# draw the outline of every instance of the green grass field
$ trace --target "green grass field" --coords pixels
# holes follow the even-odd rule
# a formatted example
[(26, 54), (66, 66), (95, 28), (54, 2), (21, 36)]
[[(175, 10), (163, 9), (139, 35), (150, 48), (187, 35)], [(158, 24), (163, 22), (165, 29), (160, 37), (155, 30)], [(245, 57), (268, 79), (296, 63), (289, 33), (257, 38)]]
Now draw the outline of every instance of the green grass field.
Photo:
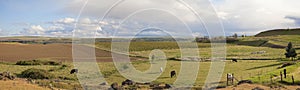
[[(294, 35), (290, 36), (280, 36), (258, 37), (251, 37), (239, 38), (239, 42), (229, 43), (226, 46), (227, 50), (226, 54), (226, 58), (229, 59), (235, 58), (238, 59), (238, 63), (234, 63), (229, 60), (225, 63), (226, 65), (222, 74), (222, 78), (219, 85), (226, 85), (226, 73), (234, 73), (235, 78), (238, 80), (242, 80), (249, 79), (259, 84), (267, 85), (271, 84), (270, 81), (270, 76), (272, 76), (275, 83), (284, 84), (277, 81), (279, 81), (278, 77), (279, 73), (283, 69), (276, 69), (284, 63), (293, 61), (286, 61), (284, 54), (286, 49), (282, 48), (272, 48), (267, 45), (278, 45), (285, 46), (288, 42), (292, 42), (297, 49), (300, 45), (300, 41), (299, 43), (300, 35)], [(41, 86), (46, 86), (51, 83), (54, 87), (66, 89), (74, 89), (75, 86), (80, 87), (79, 83), (75, 74), (69, 74), (70, 70), (74, 68), (72, 62), (65, 62), (61, 65), (29, 65), (25, 66), (17, 65), (11, 62), (10, 63), (2, 62), (0, 66), (1, 67), (0, 72), (8, 71), (16, 75), (21, 74), (22, 71), (32, 68), (36, 68), (46, 70), (51, 74), (56, 75), (54, 79), (46, 80), (37, 80)], [(129, 48), (129, 52), (130, 56), (144, 57), (145, 61), (133, 61), (132, 64), (136, 69), (141, 71), (145, 71), (150, 68), (150, 64), (148, 58), (152, 50), (157, 49), (161, 50), (165, 53), (167, 58), (180, 58), (181, 56), (180, 48), (178, 46), (176, 42), (132, 42)], [(99, 67), (106, 80), (110, 84), (116, 82), (120, 83), (126, 79), (116, 70), (113, 62), (98, 62)], [(181, 61), (168, 60), (166, 68), (162, 74), (153, 82), (158, 83), (165, 83), (172, 84), (177, 78), (170, 78), (170, 71), (176, 70), (179, 74), (181, 65)], [(200, 65), (196, 82), (194, 83), (195, 88), (201, 88), (204, 84), (206, 78), (211, 64), (211, 62), (199, 62)], [(291, 83), (291, 76), (293, 75), (296, 81), (300, 83), (299, 67), (299, 63), (291, 66), (285, 67), (288, 71), (288, 78), (284, 79), (285, 83)], [(210, 43), (197, 43), (200, 58), (210, 58), (212, 53)], [(107, 51), (111, 51), (111, 43), (107, 42), (96, 42), (96, 48), (102, 49)], [(54, 82), (55, 79), (62, 80), (58, 83)], [(256, 52), (261, 52), (261, 51), (265, 52), (259, 54)], [(122, 44), (121, 42), (116, 44)], [(119, 49), (123, 49), (121, 46)]]
[[(226, 78), (226, 74), (229, 73), (234, 73), (235, 77), (239, 80), (244, 79), (252, 79), (249, 77), (254, 77), (258, 75), (259, 74), (267, 74), (279, 70), (276, 68), (280, 66), (280, 62), (273, 60), (246, 60), (244, 61), (239, 61), (238, 63), (234, 63), (229, 61), (226, 62), (226, 64), (221, 82), (221, 85), (225, 85)], [(49, 73), (52, 73), (56, 75), (56, 77), (58, 77), (77, 78), (75, 77), (77, 76), (69, 74), (69, 72), (72, 68), (72, 64), (70, 63), (65, 63), (68, 67), (64, 69), (58, 70), (61, 66), (38, 65), (36, 66), (20, 66), (11, 64), (7, 64), (1, 63), (3, 64), (0, 64), (1, 69), (0, 72), (7, 71), (13, 72), (14, 73), (19, 74), (23, 71), (30, 68), (37, 68), (46, 70), (57, 69)], [(98, 64), (101, 71), (105, 76), (105, 78), (110, 84), (114, 82), (121, 82), (126, 79), (117, 71), (112, 62), (102, 62)], [(157, 78), (158, 79), (153, 82), (162, 83), (166, 83), (171, 84), (177, 79), (175, 78), (170, 78), (169, 72), (172, 70), (180, 71), (181, 62), (179, 61), (175, 61), (169, 60), (167, 63), (166, 69), (162, 74), (162, 75)], [(196, 81), (194, 86), (197, 87), (202, 87), (203, 84), (204, 86), (205, 77), (206, 79), (209, 70), (210, 64), (210, 62), (200, 62), (200, 68), (198, 73), (198, 77)], [(137, 61), (132, 63), (138, 71), (139, 70), (144, 71), (148, 69), (151, 66), (145, 61)], [(77, 83), (76, 79), (72, 80), (67, 80), (64, 82), (69, 83), (67, 82)], [(291, 73), (297, 69), (298, 68), (287, 68), (292, 71), (288, 72)], [(295, 77), (295, 78), (299, 80), (300, 79), (299, 77)], [(262, 79), (262, 81), (267, 81), (267, 78), (266, 80)], [(296, 66), (291, 66), (294, 67)]]

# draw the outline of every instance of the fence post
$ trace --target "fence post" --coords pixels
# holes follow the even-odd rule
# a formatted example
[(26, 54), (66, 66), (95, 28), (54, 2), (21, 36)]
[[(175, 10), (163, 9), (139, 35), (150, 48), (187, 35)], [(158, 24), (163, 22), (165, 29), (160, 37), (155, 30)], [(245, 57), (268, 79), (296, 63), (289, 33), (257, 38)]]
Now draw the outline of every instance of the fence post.
[(227, 73), (226, 84), (228, 87), (228, 75)]
[(294, 78), (292, 74), (292, 82), (294, 85)]
[(260, 76), (259, 74), (258, 78), (260, 82), (261, 81)]
[(281, 83), (283, 81), (282, 74), (281, 70), (280, 73)]
[(232, 73), (232, 80), (231, 78), (232, 82), (231, 80), (233, 86), (234, 84), (234, 73)]
[(284, 69), (284, 78), (286, 78), (286, 73), (287, 75), (286, 70), (286, 69)]

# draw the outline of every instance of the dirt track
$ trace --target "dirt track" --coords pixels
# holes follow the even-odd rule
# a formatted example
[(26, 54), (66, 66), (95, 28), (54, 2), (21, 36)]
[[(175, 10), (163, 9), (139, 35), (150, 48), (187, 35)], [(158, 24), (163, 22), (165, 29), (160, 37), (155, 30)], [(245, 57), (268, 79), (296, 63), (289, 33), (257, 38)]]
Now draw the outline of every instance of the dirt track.
[[(13, 62), (21, 60), (28, 60), (45, 58), (47, 59), (63, 61), (73, 61), (72, 56), (72, 45), (70, 44), (49, 44), (45, 45), (39, 44), (0, 44), (0, 61), (4, 61)], [(99, 62), (108, 62), (112, 61), (111, 54), (111, 52), (106, 51), (98, 49), (95, 49), (96, 54), (98, 63)], [(136, 60), (138, 58), (131, 58), (132, 60)], [(83, 50), (82, 51), (83, 54), (87, 52)], [(82, 46), (85, 47), (87, 46)]]
[(299, 86), (287, 86), (281, 87), (271, 88), (266, 86), (255, 84), (242, 84), (240, 85), (234, 86), (230, 86), (226, 88), (218, 89), (216, 90), (254, 90), (254, 88), (258, 87), (265, 90), (297, 90), (295, 89), (300, 88)]

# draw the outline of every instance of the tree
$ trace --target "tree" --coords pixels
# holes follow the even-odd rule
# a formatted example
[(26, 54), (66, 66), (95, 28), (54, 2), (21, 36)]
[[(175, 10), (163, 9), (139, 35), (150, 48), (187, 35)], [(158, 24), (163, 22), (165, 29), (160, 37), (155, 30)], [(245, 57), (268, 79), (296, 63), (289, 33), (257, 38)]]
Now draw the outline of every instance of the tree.
[(294, 49), (291, 42), (289, 42), (287, 47), (286, 48), (286, 53), (285, 54), (286, 58), (292, 58), (292, 61), (295, 57), (296, 59), (297, 54), (295, 48)]
[(237, 33), (234, 33), (233, 37), (235, 38), (239, 38), (238, 37)]

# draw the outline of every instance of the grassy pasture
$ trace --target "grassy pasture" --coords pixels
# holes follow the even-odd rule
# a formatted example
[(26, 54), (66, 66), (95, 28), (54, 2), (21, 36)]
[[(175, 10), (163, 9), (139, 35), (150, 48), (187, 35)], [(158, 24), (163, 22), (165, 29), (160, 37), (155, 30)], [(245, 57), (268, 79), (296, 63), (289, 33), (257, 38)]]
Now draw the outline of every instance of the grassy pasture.
[[(282, 69), (276, 69), (284, 62), (278, 60), (286, 57), (284, 56), (285, 50), (283, 49), (278, 49), (269, 47), (264, 45), (260, 46), (264, 41), (268, 41), (268, 43), (285, 46), (289, 41), (293, 42), (295, 47), (300, 47), (300, 41), (299, 43), (300, 36), (295, 35), (293, 36), (281, 36), (259, 37), (252, 37), (240, 38), (240, 41), (236, 43), (230, 43), (226, 45), (227, 51), (227, 59), (235, 58), (240, 59), (248, 59), (246, 60), (240, 60), (236, 63), (226, 61), (224, 70), (220, 84), (225, 86), (226, 76), (227, 73), (234, 73), (237, 80), (248, 79), (252, 80), (256, 83), (263, 84), (268, 84), (270, 81), (270, 76), (274, 74), (274, 80), (278, 81), (277, 76)], [(74, 68), (72, 62), (65, 62), (61, 65), (30, 65), (26, 66), (16, 65), (11, 62), (9, 63), (0, 63), (0, 72), (8, 71), (15, 74), (19, 74), (23, 71), (32, 68), (44, 69), (55, 75), (56, 79), (60, 79), (63, 81), (60, 83), (54, 83), (50, 80), (37, 80), (42, 83), (39, 85), (46, 85), (50, 83), (54, 84), (54, 86), (58, 88), (71, 89), (76, 85), (80, 87), (75, 74), (69, 74), (70, 70)], [(176, 42), (131, 42), (129, 49), (130, 56), (149, 57), (152, 50), (157, 49), (163, 50), (167, 57), (168, 58), (180, 58), (181, 55), (180, 50)], [(118, 82), (119, 83), (126, 79), (116, 70), (113, 62), (98, 62), (99, 67), (106, 80), (110, 84), (114, 82)], [(168, 60), (166, 68), (164, 71), (154, 82), (159, 83), (165, 83), (172, 84), (177, 78), (170, 78), (169, 71), (176, 70), (179, 74), (180, 70), (181, 62), (179, 61)], [(204, 84), (206, 78), (211, 64), (210, 62), (200, 62), (200, 68), (198, 74), (197, 79), (194, 85), (197, 88), (201, 88)], [(197, 43), (201, 58), (211, 58), (211, 52), (210, 43)], [(298, 64), (286, 67), (288, 71), (288, 78), (284, 81), (291, 83), (290, 75), (294, 75), (296, 82), (300, 82), (299, 70), (299, 62)], [(134, 67), (138, 70), (142, 71), (146, 71), (150, 67), (149, 60), (143, 61), (133, 61), (132, 63)], [(97, 42), (96, 47), (104, 50), (111, 51), (111, 43), (107, 42)], [(253, 54), (253, 52), (257, 52), (260, 51), (265, 51), (265, 53), (259, 54)], [(238, 45), (238, 43), (243, 43), (242, 45)], [(68, 66), (62, 68), (62, 65)], [(106, 57), (98, 57), (101, 58), (108, 58)], [(267, 59), (269, 60), (262, 60)]]
[[(261, 45), (267, 47), (271, 47), (268, 45), (273, 45), (288, 46), (286, 45), (290, 42), (292, 42), (295, 48), (299, 48), (300, 46), (300, 35), (279, 35), (277, 36), (258, 37), (250, 37), (240, 38), (240, 42), (235, 43), (238, 44), (252, 46), (257, 46)], [(263, 44), (264, 41), (269, 41), (265, 44)]]
[[(285, 50), (279, 48), (261, 47), (257, 46), (263, 41), (256, 40), (258, 41), (254, 41), (257, 39), (250, 39), (245, 38), (240, 40), (243, 41), (250, 41), (255, 40), (252, 42), (241, 42), (244, 44), (242, 45), (237, 45), (237, 43), (230, 43), (226, 45), (227, 53), (226, 52), (227, 56), (228, 59), (232, 58), (245, 59), (249, 60), (253, 59), (255, 60), (264, 59), (275, 60), (273, 59), (285, 58), (284, 54)], [(180, 50), (176, 42), (133, 42), (130, 44), (129, 51), (130, 55), (136, 56), (149, 57), (151, 51), (155, 49), (159, 49), (165, 52), (165, 53), (168, 58), (180, 58), (181, 54)], [(211, 51), (210, 43), (197, 43), (199, 51), (199, 54), (201, 58), (210, 58), (212, 50)], [(100, 42), (96, 44), (96, 47), (102, 49), (106, 50), (110, 50), (112, 48), (110, 47), (111, 43), (107, 42)], [(259, 54), (252, 54), (260, 51), (264, 51), (267, 53)], [(298, 46), (298, 43), (295, 43), (294, 46)]]
[[(130, 52), (135, 51), (147, 51), (155, 49), (164, 49), (166, 50), (179, 49), (179, 47), (176, 42), (131, 42), (129, 46), (129, 50)], [(110, 51), (111, 49), (111, 43), (109, 42), (98, 42), (94, 45), (96, 45), (96, 47), (101, 49), (108, 50)], [(199, 48), (205, 48), (210, 47), (211, 44), (209, 43), (200, 43), (202, 44), (197, 44)], [(117, 42), (114, 44), (123, 44), (126, 42)], [(124, 47), (120, 47), (122, 48), (117, 48), (119, 49), (126, 48)]]
[[(240, 61), (237, 63), (230, 62), (226, 62), (226, 64), (221, 82), (222, 85), (225, 85), (224, 81), (226, 81), (225, 77), (226, 73), (234, 73), (238, 80), (239, 79), (245, 79), (256, 76), (256, 74), (260, 72), (267, 73), (276, 70), (277, 67), (280, 66), (277, 61), (269, 60), (249, 60), (245, 61)], [(1, 63), (3, 64), (0, 64), (1, 69), (0, 72), (7, 71), (9, 71), (16, 74), (20, 74), (23, 71), (30, 68), (37, 68), (47, 70), (56, 69), (50, 72), (58, 77), (62, 77), (71, 78), (71, 80), (67, 80), (63, 82), (67, 83), (78, 83), (76, 80), (76, 76), (74, 75), (69, 74), (69, 72), (72, 68), (72, 64), (70, 63), (63, 63), (68, 66), (70, 66), (64, 69), (57, 69), (61, 67), (61, 66), (38, 65), (36, 65), (38, 66), (23, 66)], [(110, 84), (114, 82), (118, 82), (119, 83), (126, 79), (117, 71), (112, 62), (102, 62), (98, 64), (102, 74), (106, 75), (105, 78), (108, 82)], [(179, 61), (170, 61), (170, 59), (167, 63), (166, 69), (164, 71), (154, 82), (161, 83), (167, 83), (171, 84), (177, 79), (175, 78), (170, 78), (169, 72), (173, 70), (176, 70), (179, 74), (180, 70), (181, 62)], [(204, 84), (205, 79), (207, 76), (209, 70), (210, 64), (210, 62), (200, 62), (200, 68), (198, 74), (197, 79), (194, 86), (197, 87), (202, 87)], [(145, 61), (134, 61), (136, 62), (132, 62), (133, 66), (138, 70), (144, 71), (147, 70), (150, 66), (150, 64)], [(250, 76), (249, 73), (253, 73)]]
[[(72, 74), (74, 75), (69, 74), (69, 72), (73, 67), (73, 65), (69, 63), (65, 63), (62, 65), (29, 65), (15, 65), (14, 63), (10, 62), (8, 63), (1, 63), (0, 66), (1, 67), (0, 72), (4, 72), (7, 71), (12, 73), (18, 76), (22, 72), (28, 69), (32, 68), (41, 69), (45, 70), (54, 75), (55, 75), (54, 78), (57, 79), (62, 79), (62, 80), (62, 82), (56, 83), (52, 81), (55, 79), (51, 80), (39, 80), (35, 81), (40, 84), (37, 84), (44, 87), (46, 87), (51, 83), (54, 87), (58, 88), (67, 89), (73, 89), (73, 88), (75, 84), (77, 88), (79, 85), (79, 83), (77, 81), (76, 75)], [(63, 66), (63, 65), (67, 65), (67, 67), (62, 68)], [(63, 79), (61, 78), (65, 78)], [(68, 84), (69, 83), (71, 84)]]
[[(267, 59), (272, 60), (280, 58), (284, 58), (285, 57), (284, 54), (285, 50), (283, 49), (277, 49), (265, 47), (259, 47), (245, 46), (241, 45), (227, 44), (227, 50), (226, 54), (228, 59), (232, 58), (243, 59), (251, 60), (252, 59), (256, 60), (263, 59)], [(166, 54), (168, 58), (173, 58), (171, 57), (179, 58), (181, 54), (180, 49), (174, 49), (170, 50), (162, 49)], [(199, 48), (199, 56), (202, 58), (210, 58), (211, 56), (211, 52), (212, 52), (211, 48)], [(129, 53), (132, 55), (141, 56), (145, 57), (149, 57), (151, 51), (133, 51)], [(253, 52), (258, 52), (261, 51), (266, 51), (266, 53), (260, 54), (253, 54)]]

